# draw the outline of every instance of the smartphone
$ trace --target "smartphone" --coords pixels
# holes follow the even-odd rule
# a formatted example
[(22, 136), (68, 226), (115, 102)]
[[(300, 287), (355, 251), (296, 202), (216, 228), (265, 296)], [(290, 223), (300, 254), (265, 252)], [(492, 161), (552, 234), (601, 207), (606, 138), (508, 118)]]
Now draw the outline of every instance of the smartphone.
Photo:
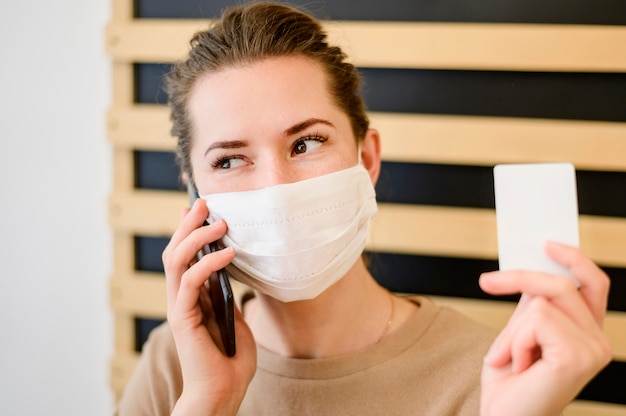
[[(234, 306), (234, 301), (233, 294), (228, 275), (225, 269), (221, 269), (211, 274), (208, 279), (209, 283), (209, 294), (212, 304), (213, 309), (219, 328), (225, 355), (230, 357), (234, 356), (236, 352), (235, 331)], [(191, 182), (188, 182), (187, 188), (190, 206), (194, 203), (199, 196), (195, 188)], [(204, 246), (198, 254), (198, 260), (204, 255), (218, 250), (216, 243), (211, 243)], [(206, 219), (203, 226), (208, 225)]]
[(578, 207), (577, 189), (574, 166), (569, 163), (533, 163), (529, 164), (506, 164), (494, 166), (494, 177), (499, 265), (501, 270), (522, 269), (538, 271), (568, 276), (578, 285), (577, 281), (566, 268), (551, 260), (544, 252), (544, 243), (549, 240), (575, 246), (579, 246)]

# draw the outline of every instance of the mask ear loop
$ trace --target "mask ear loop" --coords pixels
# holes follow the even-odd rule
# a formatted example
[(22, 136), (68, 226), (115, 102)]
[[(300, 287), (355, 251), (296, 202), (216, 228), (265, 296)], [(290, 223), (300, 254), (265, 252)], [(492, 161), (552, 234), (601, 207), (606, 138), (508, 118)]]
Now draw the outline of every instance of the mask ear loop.
[(357, 165), (361, 165), (363, 164), (361, 152), (361, 142), (360, 139), (357, 143)]

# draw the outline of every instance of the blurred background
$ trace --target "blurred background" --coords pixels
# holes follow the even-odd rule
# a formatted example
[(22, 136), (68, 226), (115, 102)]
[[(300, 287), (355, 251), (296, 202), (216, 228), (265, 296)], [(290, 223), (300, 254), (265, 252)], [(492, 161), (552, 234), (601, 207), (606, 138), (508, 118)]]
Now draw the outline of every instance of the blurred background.
[(112, 411), (113, 398), (109, 384), (109, 363), (113, 342), (108, 283), (112, 267), (111, 234), (107, 219), (107, 199), (111, 189), (111, 149), (106, 140), (105, 117), (110, 95), (110, 60), (105, 56), (104, 29), (110, 15), (110, 2), (106, 0), (77, 0), (12, 2), (0, 1), (0, 113), (2, 142), (0, 172), (2, 194), (0, 217), (0, 415), (109, 415)]

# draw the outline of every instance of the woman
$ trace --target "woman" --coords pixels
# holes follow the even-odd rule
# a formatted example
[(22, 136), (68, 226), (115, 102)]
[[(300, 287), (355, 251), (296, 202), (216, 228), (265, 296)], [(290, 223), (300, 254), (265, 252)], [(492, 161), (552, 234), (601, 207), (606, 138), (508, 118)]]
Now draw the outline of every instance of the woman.
[[(527, 272), (501, 272), (481, 275), (480, 286), (491, 294), (524, 293), (513, 318), (497, 338), (487, 329), (422, 297), (397, 297), (376, 284), (361, 258), (370, 219), (376, 212), (373, 188), (380, 170), (380, 139), (377, 131), (370, 128), (358, 90), (359, 78), (339, 48), (329, 46), (318, 22), (293, 8), (269, 3), (229, 9), (218, 24), (194, 37), (189, 57), (174, 67), (167, 82), (180, 167), (202, 196), (184, 216), (163, 254), (168, 294), (168, 323), (153, 331), (117, 411), (120, 415), (373, 414), (550, 415), (559, 413), (610, 359), (610, 349), (602, 329), (609, 279), (575, 248), (550, 243), (545, 249), (550, 257), (570, 270), (581, 283), (580, 291), (566, 278)], [(223, 267), (254, 290), (236, 313), (236, 356), (225, 357), (205, 285), (207, 276)], [(220, 239), (226, 247), (195, 261), (196, 253), (206, 244)], [(211, 225), (200, 227), (207, 216)]]

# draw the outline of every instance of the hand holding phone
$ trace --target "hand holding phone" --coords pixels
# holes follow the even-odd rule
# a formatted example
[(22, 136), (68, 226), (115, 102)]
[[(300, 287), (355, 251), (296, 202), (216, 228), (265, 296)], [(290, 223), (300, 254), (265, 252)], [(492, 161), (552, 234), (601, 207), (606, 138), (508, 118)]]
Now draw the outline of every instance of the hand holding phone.
[[(209, 275), (209, 293), (213, 309), (220, 332), (225, 354), (230, 357), (234, 356), (236, 352), (235, 329), (234, 306), (234, 299), (227, 272), (224, 268)], [(197, 200), (198, 194), (193, 185), (190, 181), (187, 186), (190, 207)], [(205, 255), (217, 250), (216, 243), (211, 243), (204, 246), (198, 254), (198, 259)], [(208, 224), (205, 219), (203, 226)]]
[(575, 246), (579, 245), (578, 211), (577, 192), (574, 166), (569, 163), (538, 163), (534, 164), (517, 164), (497, 165), (494, 169), (494, 177), (499, 257), (500, 270), (522, 269), (538, 271), (568, 276), (578, 283), (568, 270), (550, 259), (544, 252), (544, 243), (549, 240)]

